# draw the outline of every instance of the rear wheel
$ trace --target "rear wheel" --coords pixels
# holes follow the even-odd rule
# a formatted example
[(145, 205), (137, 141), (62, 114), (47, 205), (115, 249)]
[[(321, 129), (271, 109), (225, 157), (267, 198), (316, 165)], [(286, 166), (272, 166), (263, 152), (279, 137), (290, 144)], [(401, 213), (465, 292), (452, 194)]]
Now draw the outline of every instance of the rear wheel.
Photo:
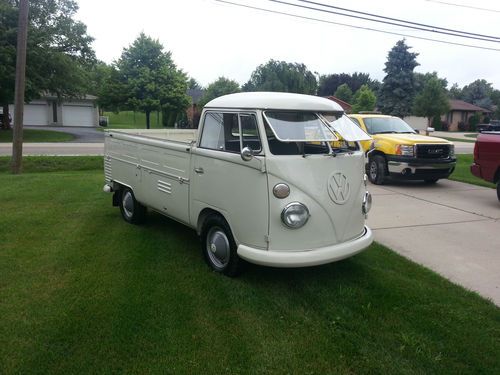
[(146, 214), (147, 210), (145, 206), (144, 206), (136, 200), (132, 190), (129, 188), (124, 188), (121, 193), (120, 204), (120, 209), (122, 216), (124, 220), (132, 224), (139, 224), (145, 221)]
[(498, 182), (497, 183), (497, 197), (500, 202), (500, 181)]
[(231, 277), (238, 275), (240, 273), (243, 261), (237, 254), (237, 248), (229, 226), (225, 220), (220, 215), (212, 215), (206, 219), (201, 232), (201, 245), (204, 258), (208, 265), (215, 271)]
[(386, 165), (385, 158), (380, 155), (375, 155), (369, 159), (368, 172), (368, 177), (371, 182), (375, 184), (380, 185), (384, 183), (386, 175)]

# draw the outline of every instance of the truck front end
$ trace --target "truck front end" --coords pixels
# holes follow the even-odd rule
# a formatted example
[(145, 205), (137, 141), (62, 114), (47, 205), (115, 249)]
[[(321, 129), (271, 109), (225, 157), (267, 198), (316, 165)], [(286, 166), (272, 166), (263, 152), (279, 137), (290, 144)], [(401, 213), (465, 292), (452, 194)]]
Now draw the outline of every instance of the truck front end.
[(342, 113), (332, 114), (333, 122), (325, 114), (303, 111), (263, 111), (263, 125), (267, 137), (266, 150), (266, 172), (268, 176), (269, 210), (269, 230), (267, 251), (241, 245), (237, 248), (239, 256), (253, 263), (269, 266), (284, 267), (302, 267), (323, 264), (343, 259), (355, 255), (368, 247), (374, 241), (372, 232), (364, 223), (371, 206), (371, 196), (366, 187), (366, 176), (364, 172), (364, 152), (357, 141), (340, 141), (337, 130), (342, 127), (353, 127), (352, 123)]

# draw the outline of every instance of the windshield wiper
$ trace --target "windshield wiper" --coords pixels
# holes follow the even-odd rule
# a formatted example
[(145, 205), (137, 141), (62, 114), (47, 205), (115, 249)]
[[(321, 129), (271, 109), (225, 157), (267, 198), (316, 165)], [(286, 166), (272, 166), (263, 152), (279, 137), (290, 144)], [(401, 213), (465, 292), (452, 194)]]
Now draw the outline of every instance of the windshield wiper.
[(371, 134), (387, 134), (398, 133), (395, 131), (382, 131), (380, 132), (375, 132)]

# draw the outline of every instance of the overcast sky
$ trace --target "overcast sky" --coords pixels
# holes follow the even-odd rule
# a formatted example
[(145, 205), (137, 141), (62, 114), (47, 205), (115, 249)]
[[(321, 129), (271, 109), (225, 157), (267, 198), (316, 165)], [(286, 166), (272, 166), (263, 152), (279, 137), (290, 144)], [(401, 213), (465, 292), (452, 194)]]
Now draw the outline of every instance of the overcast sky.
[[(303, 63), (312, 71), (321, 74), (364, 72), (381, 81), (388, 52), (402, 36), (391, 35), (238, 7), (211, 0), (78, 0), (80, 7), (77, 17), (88, 26), (88, 33), (95, 38), (94, 47), (98, 58), (108, 63), (119, 58), (123, 48), (129, 46), (141, 32), (159, 40), (171, 53), (176, 64), (204, 86), (222, 76), (235, 80), (242, 84), (246, 82), (255, 68), (271, 59)], [(500, 3), (496, 0), (435, 0), (388, 1), (352, 0), (348, 1), (314, 0), (319, 3), (332, 5), (440, 27), (500, 37)], [(447, 78), (450, 86), (455, 82), (462, 86), (480, 78), (485, 79), (500, 90), (500, 52), (432, 42), (408, 37), (407, 44), (419, 54), (417, 71), (422, 73), (436, 71), (440, 77)], [(277, 4), (267, 0), (227, 0), (233, 2), (335, 22), (428, 38), (499, 49), (500, 43), (478, 41), (419, 31), (412, 31), (395, 26), (380, 24)], [(489, 11), (453, 6), (443, 2), (491, 9)], [(290, 3), (306, 4), (291, 0), (283, 0)]]

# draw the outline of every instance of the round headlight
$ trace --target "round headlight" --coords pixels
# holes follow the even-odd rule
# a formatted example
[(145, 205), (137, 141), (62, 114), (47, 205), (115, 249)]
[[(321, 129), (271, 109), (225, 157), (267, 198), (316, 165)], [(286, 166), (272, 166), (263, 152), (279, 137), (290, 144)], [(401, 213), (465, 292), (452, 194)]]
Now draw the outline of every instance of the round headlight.
[(372, 205), (372, 198), (371, 194), (367, 191), (364, 196), (363, 198), (362, 209), (363, 214), (367, 215), (370, 210)]
[(273, 191), (274, 196), (280, 199), (283, 199), (289, 196), (290, 192), (290, 189), (288, 185), (284, 183), (279, 183), (274, 186)]
[(310, 216), (309, 211), (305, 205), (298, 202), (294, 202), (287, 205), (283, 210), (281, 216), (282, 221), (286, 226), (290, 228), (295, 229), (299, 228), (305, 225), (308, 220)]

